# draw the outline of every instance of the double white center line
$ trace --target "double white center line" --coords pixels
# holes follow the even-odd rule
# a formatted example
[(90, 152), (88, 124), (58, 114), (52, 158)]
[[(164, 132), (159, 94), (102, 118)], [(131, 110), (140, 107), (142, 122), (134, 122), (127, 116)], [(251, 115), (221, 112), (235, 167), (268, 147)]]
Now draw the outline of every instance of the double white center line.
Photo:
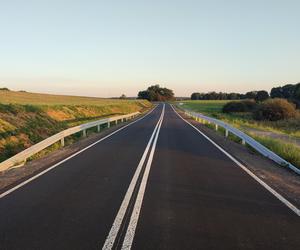
[(165, 109), (165, 104), (163, 104), (162, 112), (159, 120), (156, 125), (144, 152), (129, 186), (113, 224), (108, 236), (107, 237), (102, 249), (105, 250), (112, 249), (114, 245), (123, 221), (131, 199), (139, 178), (140, 174), (142, 170), (148, 154), (150, 149), (150, 152), (146, 166), (143, 174), (142, 179), (135, 202), (125, 236), (123, 242), (122, 249), (131, 249), (132, 243), (134, 238), (135, 232), (139, 217), (144, 195), (149, 174), (155, 150), (158, 138), (164, 115)]

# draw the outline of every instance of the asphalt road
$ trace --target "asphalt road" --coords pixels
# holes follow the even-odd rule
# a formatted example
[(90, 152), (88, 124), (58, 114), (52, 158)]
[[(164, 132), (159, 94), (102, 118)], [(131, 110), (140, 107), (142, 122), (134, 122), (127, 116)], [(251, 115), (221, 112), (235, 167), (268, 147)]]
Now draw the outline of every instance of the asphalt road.
[(183, 249), (300, 249), (300, 217), (264, 187), (251, 177), (241, 168), (196, 130), (179, 117), (169, 105), (160, 104), (156, 109), (142, 119), (121, 130), (61, 164), (16, 190), (0, 197), (0, 249), (52, 249)]

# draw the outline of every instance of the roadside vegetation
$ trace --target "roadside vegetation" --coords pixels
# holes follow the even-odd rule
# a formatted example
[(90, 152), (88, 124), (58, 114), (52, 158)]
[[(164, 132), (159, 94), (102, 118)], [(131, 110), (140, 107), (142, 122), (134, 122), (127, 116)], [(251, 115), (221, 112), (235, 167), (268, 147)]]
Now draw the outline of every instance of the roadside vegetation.
[[(300, 113), (298, 109), (296, 111), (295, 117), (274, 121), (270, 120), (255, 120), (253, 116), (252, 112), (233, 112), (223, 113), (223, 107), (229, 104), (229, 101), (211, 101), (184, 101), (180, 107), (191, 110), (222, 120), (243, 131), (286, 160), (290, 162), (297, 167), (300, 168), (300, 147), (298, 142), (300, 142)], [(212, 129), (215, 127), (210, 124), (208, 124)], [(238, 141), (235, 137), (231, 139)], [(220, 133), (223, 129), (219, 129)]]
[[(293, 85), (289, 84), (282, 87), (273, 88), (270, 93), (263, 91), (250, 91), (245, 94), (231, 93), (231, 94), (211, 92), (206, 94), (200, 94), (200, 96), (194, 93), (192, 94), (191, 98), (199, 98), (195, 100), (181, 101), (181, 107), (187, 109), (207, 115), (224, 121), (245, 132), (279, 155), (299, 168), (300, 168), (300, 112), (299, 108), (300, 98), (300, 84)], [(230, 96), (234, 94), (238, 100), (231, 100)], [(217, 100), (212, 100), (212, 98), (217, 98)]]
[(138, 111), (142, 112), (148, 108), (150, 108), (152, 104), (145, 100), (135, 100), (107, 99), (83, 97), (40, 94), (5, 90), (0, 90), (0, 162), (40, 141), (56, 133), (73, 126), (110, 116), (130, 113)]
[[(300, 115), (299, 110), (296, 110), (295, 115), (289, 119), (277, 120), (275, 121), (264, 119), (255, 120), (251, 111), (249, 111), (223, 112), (223, 108), (226, 104), (228, 105), (230, 101), (221, 101), (217, 100), (215, 101), (212, 100), (208, 101), (182, 101), (182, 107), (197, 112), (202, 113), (229, 123), (240, 129), (250, 129), (250, 128), (259, 130), (266, 131), (283, 134), (300, 139)], [(239, 110), (241, 109), (238, 101), (236, 101)]]
[(295, 166), (300, 169), (300, 147), (292, 143), (285, 142), (281, 140), (277, 139), (274, 139), (270, 137), (264, 136), (258, 136), (252, 133), (249, 133), (253, 138), (271, 150), (279, 155), (286, 160), (291, 163)]

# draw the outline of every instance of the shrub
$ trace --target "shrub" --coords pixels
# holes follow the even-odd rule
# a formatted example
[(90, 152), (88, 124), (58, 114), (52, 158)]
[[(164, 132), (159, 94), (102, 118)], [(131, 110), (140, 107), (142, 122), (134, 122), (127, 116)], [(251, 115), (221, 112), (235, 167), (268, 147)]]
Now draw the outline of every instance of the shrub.
[(258, 91), (256, 97), (255, 95), (255, 99), (257, 102), (261, 102), (267, 100), (269, 97), (269, 95), (267, 91), (261, 90), (263, 91)]
[(259, 120), (263, 120), (276, 121), (295, 117), (296, 115), (296, 111), (295, 106), (284, 99), (274, 98), (276, 99), (271, 99), (259, 104), (257, 108), (254, 113), (254, 119)]
[(223, 107), (223, 111), (224, 113), (239, 112), (250, 112), (254, 110), (256, 106), (256, 105), (255, 101), (251, 100), (245, 100), (243, 101), (235, 101), (226, 103)]

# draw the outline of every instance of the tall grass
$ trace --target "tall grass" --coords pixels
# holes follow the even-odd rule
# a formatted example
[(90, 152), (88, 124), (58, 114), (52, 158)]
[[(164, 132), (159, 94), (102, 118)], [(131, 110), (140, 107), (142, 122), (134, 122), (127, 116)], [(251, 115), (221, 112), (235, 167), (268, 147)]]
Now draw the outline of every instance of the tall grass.
[(300, 148), (296, 145), (291, 143), (287, 143), (277, 139), (275, 139), (268, 137), (262, 136), (258, 136), (251, 134), (252, 137), (259, 142), (275, 153), (277, 154), (287, 161), (291, 163), (296, 167), (300, 169)]

